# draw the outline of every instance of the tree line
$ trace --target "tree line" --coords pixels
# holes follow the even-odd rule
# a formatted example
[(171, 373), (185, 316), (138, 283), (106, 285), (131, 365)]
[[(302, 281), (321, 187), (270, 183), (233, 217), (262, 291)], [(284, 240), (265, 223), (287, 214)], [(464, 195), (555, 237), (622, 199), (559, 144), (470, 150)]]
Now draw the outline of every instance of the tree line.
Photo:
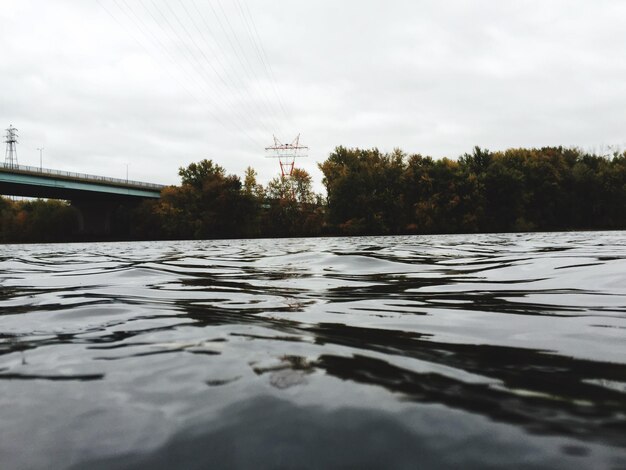
[(324, 219), (324, 207), (321, 197), (313, 193), (311, 176), (304, 170), (294, 169), (291, 178), (279, 177), (273, 179), (265, 186), (258, 183), (256, 170), (248, 167), (242, 180), (238, 176), (226, 173), (224, 168), (210, 160), (202, 160), (179, 170), (181, 185), (168, 187), (163, 190), (159, 200), (144, 202), (135, 212), (135, 222), (132, 227), (132, 238), (188, 239), (308, 236), (320, 234)]
[[(296, 168), (291, 178), (277, 177), (264, 186), (258, 183), (256, 170), (248, 168), (243, 177), (227, 173), (225, 169), (211, 160), (204, 160), (179, 169), (180, 185), (165, 187), (159, 200), (145, 201), (138, 206), (120, 207), (114, 216), (113, 239), (189, 239), (346, 235), (497, 232), (590, 229), (626, 229), (626, 152), (601, 156), (573, 148), (556, 147), (510, 149), (502, 152), (492, 152), (478, 147), (456, 159), (439, 159), (395, 150), (387, 153), (374, 149), (337, 147), (320, 166), (327, 195), (314, 194), (310, 173)], [(77, 211), (64, 201), (15, 201), (0, 197), (0, 242), (64, 241), (79, 239)]]
[(541, 231), (584, 229), (626, 229), (626, 152), (601, 157), (578, 149), (555, 147), (510, 149), (503, 152), (491, 152), (477, 147), (455, 160), (445, 158), (437, 160), (417, 154), (407, 155), (399, 150), (384, 154), (376, 149), (367, 150), (338, 147), (321, 166), (328, 195), (328, 223), (340, 233), (354, 234), (426, 233)]
[(55, 242), (70, 241), (78, 235), (79, 219), (78, 211), (65, 201), (49, 200), (23, 200), (15, 201), (6, 197), (0, 197), (0, 242), (4, 243), (41, 242)]

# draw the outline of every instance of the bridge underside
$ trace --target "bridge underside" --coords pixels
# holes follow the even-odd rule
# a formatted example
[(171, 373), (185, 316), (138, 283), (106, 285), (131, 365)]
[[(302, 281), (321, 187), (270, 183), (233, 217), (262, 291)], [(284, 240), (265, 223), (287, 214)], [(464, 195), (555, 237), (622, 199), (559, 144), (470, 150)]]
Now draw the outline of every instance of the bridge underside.
[(72, 201), (79, 200), (106, 201), (121, 202), (145, 199), (140, 197), (111, 193), (106, 193), (94, 191), (86, 191), (78, 189), (51, 187), (33, 187), (28, 185), (0, 182), (0, 194), (8, 196), (14, 196), (29, 197), (47, 199), (55, 199)]
[(115, 200), (133, 198), (160, 198), (160, 189), (137, 188), (130, 185), (124, 185), (100, 184), (96, 182), (67, 179), (34, 174), (0, 171), (0, 194), (19, 196), (70, 200), (81, 199)]

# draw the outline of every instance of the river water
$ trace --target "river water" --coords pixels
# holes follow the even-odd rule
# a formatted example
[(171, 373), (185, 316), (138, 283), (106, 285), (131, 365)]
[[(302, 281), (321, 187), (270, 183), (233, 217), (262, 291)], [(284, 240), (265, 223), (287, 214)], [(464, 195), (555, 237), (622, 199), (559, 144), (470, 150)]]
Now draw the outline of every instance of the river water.
[(15, 468), (412, 468), (626, 468), (626, 232), (565, 233), (259, 240), (151, 242), (0, 246), (0, 468)]

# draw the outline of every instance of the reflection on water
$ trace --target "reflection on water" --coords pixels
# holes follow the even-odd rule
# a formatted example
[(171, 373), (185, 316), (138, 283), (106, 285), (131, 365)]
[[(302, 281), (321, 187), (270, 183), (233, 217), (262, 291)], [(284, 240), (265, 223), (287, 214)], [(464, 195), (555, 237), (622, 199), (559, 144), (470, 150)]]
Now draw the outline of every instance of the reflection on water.
[(575, 465), (599, 468), (626, 468), (626, 232), (312, 239), (8, 246), (0, 247), (0, 460), (10, 468), (173, 468), (240, 467), (283, 468), (357, 467), (438, 468), (570, 468)]

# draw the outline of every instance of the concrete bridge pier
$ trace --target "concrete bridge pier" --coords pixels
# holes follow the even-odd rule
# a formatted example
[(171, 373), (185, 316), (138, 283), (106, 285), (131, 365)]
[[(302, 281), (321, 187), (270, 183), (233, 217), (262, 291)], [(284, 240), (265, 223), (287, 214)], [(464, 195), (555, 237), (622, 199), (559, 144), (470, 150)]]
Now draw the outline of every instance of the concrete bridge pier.
[(80, 235), (87, 236), (96, 236), (98, 237), (110, 235), (112, 227), (111, 221), (114, 212), (120, 204), (118, 202), (97, 200), (74, 200), (70, 202), (72, 206), (77, 209), (79, 215), (78, 224)]

